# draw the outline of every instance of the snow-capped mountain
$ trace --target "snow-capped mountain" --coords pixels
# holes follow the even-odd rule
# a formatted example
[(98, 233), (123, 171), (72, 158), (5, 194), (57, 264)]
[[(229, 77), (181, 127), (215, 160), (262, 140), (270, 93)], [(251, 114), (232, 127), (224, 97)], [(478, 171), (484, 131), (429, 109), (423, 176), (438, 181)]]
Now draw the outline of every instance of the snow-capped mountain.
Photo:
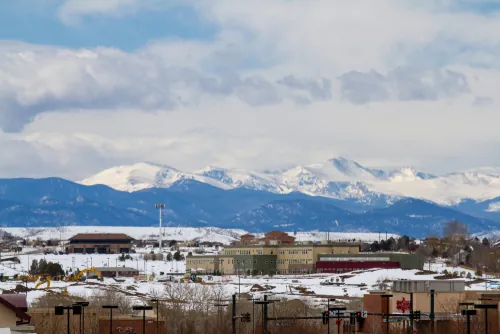
[(178, 181), (185, 179), (192, 179), (200, 182), (209, 184), (222, 189), (229, 189), (230, 187), (214, 178), (196, 174), (182, 172), (172, 167), (164, 165), (146, 162), (131, 165), (119, 166), (104, 170), (94, 175), (79, 182), (84, 185), (91, 185), (102, 184), (118, 190), (131, 192), (151, 188), (168, 188)]
[(299, 192), (314, 196), (322, 196), (341, 200), (348, 199), (363, 203), (384, 203), (389, 204), (402, 197), (420, 198), (447, 205), (454, 205), (465, 199), (482, 201), (500, 196), (500, 169), (486, 168), (437, 176), (409, 167), (405, 167), (387, 170), (366, 167), (354, 161), (340, 157), (328, 160), (321, 163), (293, 167), (282, 171), (266, 172), (251, 171), (240, 169), (229, 169), (210, 166), (194, 172), (184, 172), (168, 166), (151, 163), (138, 163), (133, 165), (110, 168), (81, 181), (85, 185), (104, 184), (115, 189), (129, 192), (151, 188), (167, 188), (179, 180), (188, 179), (208, 184), (223, 189), (246, 188), (280, 194)]

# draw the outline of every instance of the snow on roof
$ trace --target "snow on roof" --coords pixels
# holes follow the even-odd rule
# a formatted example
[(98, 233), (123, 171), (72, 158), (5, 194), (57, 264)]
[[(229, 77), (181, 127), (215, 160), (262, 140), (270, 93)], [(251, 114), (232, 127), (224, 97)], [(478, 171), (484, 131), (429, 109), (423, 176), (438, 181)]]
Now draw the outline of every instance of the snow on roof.
[(134, 240), (133, 238), (123, 233), (79, 233), (68, 239), (71, 240)]

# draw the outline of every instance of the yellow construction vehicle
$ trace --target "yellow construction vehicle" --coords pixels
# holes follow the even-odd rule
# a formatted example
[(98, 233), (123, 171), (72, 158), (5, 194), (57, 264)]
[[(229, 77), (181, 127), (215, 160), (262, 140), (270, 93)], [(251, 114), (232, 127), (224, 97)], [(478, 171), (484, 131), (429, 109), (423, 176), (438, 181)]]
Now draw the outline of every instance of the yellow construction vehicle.
[(47, 289), (51, 288), (50, 287), (50, 281), (51, 283), (50, 277), (43, 277), (45, 278), (41, 278), (39, 282), (36, 284), (34, 288), (35, 290), (39, 288), (41, 285), (46, 284), (48, 285), (44, 288)]
[(90, 267), (92, 268), (81, 270), (74, 278), (75, 281), (79, 281), (82, 280), (82, 276), (85, 274), (93, 274), (97, 276), (101, 281), (102, 279), (102, 275), (100, 271), (94, 267)]

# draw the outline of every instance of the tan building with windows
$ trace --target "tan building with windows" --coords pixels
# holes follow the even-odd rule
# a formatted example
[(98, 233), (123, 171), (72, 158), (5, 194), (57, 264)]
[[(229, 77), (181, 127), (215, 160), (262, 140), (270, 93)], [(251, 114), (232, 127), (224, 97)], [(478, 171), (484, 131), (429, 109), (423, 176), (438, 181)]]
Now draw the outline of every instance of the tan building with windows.
[(255, 237), (251, 235), (245, 235), (242, 239), (241, 244), (226, 247), (221, 255), (217, 256), (187, 256), (186, 270), (195, 270), (202, 269), (208, 272), (220, 272), (226, 274), (233, 274), (238, 272), (246, 272), (255, 270), (266, 274), (273, 273), (282, 274), (305, 273), (312, 273), (316, 272), (315, 264), (320, 254), (358, 254), (360, 250), (360, 244), (355, 242), (327, 242), (320, 244), (307, 243), (305, 244), (293, 244), (294, 238), (290, 237), (284, 232), (274, 231), (266, 234), (266, 238), (258, 239), (257, 244), (250, 243)]

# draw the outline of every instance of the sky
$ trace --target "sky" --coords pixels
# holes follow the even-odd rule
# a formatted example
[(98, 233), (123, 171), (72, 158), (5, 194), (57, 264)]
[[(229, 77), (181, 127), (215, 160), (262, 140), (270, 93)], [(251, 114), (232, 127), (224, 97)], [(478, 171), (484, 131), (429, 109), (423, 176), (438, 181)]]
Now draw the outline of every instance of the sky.
[(187, 171), (195, 171), (208, 165), (261, 170), (321, 162), (334, 157), (342, 156), (372, 167), (412, 166), (436, 174), (487, 166), (500, 166), (500, 33), (500, 0), (252, 0), (17, 0), (0, 2), (0, 177), (39, 177), (56, 176), (78, 180), (110, 167), (144, 161), (166, 164)]

